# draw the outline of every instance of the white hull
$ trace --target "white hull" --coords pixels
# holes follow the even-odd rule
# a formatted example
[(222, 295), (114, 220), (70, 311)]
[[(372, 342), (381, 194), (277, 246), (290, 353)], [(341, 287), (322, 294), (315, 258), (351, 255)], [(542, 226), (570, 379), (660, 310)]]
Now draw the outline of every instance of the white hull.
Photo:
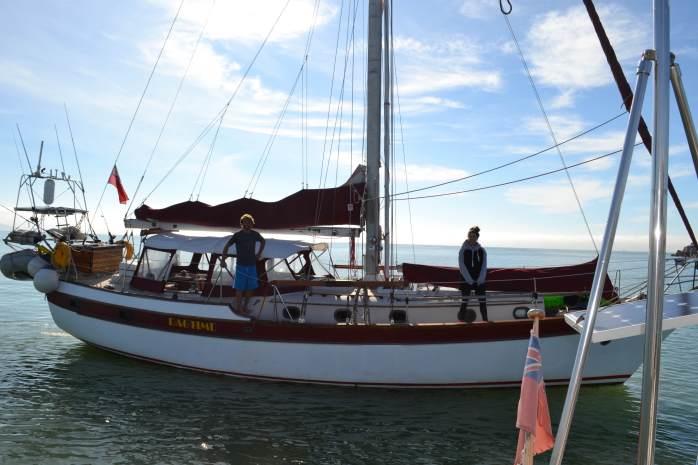
[[(79, 339), (99, 347), (136, 358), (179, 367), (241, 377), (311, 383), (391, 387), (463, 387), (516, 386), (520, 381), (528, 340), (524, 338), (515, 339), (448, 343), (388, 343), (376, 344), (266, 340), (191, 334), (136, 326), (95, 317), (49, 302), (54, 321), (60, 328)], [(78, 298), (88, 299), (95, 305), (121, 305), (145, 310), (151, 315), (164, 314), (195, 318), (214, 318), (252, 327), (256, 324), (233, 314), (227, 306), (211, 304), (198, 305), (160, 299), (125, 295), (62, 282), (59, 292)], [(626, 380), (641, 364), (643, 341), (639, 336), (592, 347), (584, 374), (587, 383), (616, 383)], [(547, 384), (565, 384), (569, 378), (579, 339), (577, 333), (541, 338)], [(496, 326), (500, 323), (476, 323), (470, 327)], [(286, 324), (286, 328), (302, 328), (304, 324)]]

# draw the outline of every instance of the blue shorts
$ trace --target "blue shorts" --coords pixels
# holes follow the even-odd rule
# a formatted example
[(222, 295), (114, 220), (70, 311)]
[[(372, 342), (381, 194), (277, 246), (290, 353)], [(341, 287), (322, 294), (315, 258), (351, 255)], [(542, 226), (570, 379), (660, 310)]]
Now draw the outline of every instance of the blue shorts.
[(250, 291), (256, 289), (258, 286), (258, 280), (256, 266), (252, 265), (247, 266), (241, 265), (237, 265), (234, 283), (234, 289), (242, 291)]

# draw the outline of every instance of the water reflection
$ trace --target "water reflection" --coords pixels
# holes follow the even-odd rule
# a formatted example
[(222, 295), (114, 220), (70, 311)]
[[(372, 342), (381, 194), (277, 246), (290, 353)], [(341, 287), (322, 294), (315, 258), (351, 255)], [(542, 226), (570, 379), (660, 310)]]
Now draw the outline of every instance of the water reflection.
[[(515, 447), (514, 419), (518, 397), (517, 390), (427, 391), (351, 389), (249, 381), (198, 374), (127, 359), (79, 343), (65, 349), (63, 354), (16, 382), (5, 391), (5, 401), (13, 410), (11, 434), (7, 428), (0, 429), (0, 448), (13, 444), (9, 457), (31, 462), (71, 463), (101, 461), (188, 463), (196, 462), (247, 463), (386, 463), (445, 463), (474, 464), (509, 463)], [(579, 404), (568, 454), (571, 463), (626, 463), (633, 460), (638, 402), (627, 386), (585, 388)], [(564, 399), (564, 389), (548, 388), (552, 417), (557, 419)]]

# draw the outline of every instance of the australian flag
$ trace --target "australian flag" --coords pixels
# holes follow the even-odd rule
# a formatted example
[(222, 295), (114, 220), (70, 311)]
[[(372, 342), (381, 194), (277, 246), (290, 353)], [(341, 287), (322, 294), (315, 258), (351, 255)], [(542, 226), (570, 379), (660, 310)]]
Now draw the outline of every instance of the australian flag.
[(525, 433), (530, 433), (532, 437), (531, 445), (534, 455), (541, 453), (552, 448), (554, 443), (548, 406), (543, 377), (540, 342), (538, 337), (532, 330), (523, 373), (516, 425), (519, 430), (518, 441), (514, 465), (523, 464), (523, 452), (525, 441)]

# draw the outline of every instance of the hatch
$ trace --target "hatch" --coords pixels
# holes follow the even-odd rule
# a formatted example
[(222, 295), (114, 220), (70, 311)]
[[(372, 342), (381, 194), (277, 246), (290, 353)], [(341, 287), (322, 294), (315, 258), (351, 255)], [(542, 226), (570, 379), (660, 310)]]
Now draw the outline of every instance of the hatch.
[[(595, 327), (592, 336), (592, 342), (596, 343), (620, 339), (644, 334), (646, 306), (647, 300), (636, 300), (603, 308), (598, 311)], [(663, 330), (675, 329), (698, 324), (698, 294), (696, 291), (665, 295), (664, 300)], [(583, 332), (586, 322), (584, 318), (586, 311), (570, 312), (565, 315), (565, 321), (579, 333)]]

